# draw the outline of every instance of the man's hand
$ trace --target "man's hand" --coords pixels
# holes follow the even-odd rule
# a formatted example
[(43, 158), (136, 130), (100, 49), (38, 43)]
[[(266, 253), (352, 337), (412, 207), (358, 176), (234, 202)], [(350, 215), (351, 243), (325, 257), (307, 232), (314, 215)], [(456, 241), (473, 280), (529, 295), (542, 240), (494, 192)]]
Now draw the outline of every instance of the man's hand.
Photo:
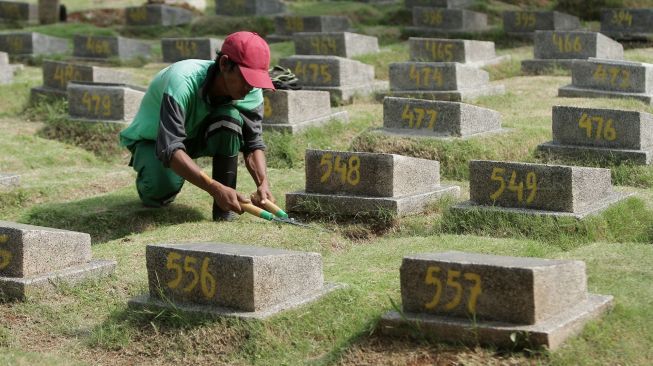
[(276, 201), (271, 192), (267, 183), (265, 183), (257, 187), (257, 191), (249, 196), (251, 200), (256, 206), (262, 207), (268, 201), (272, 202), (272, 203), (276, 202)]
[(227, 211), (231, 210), (241, 215), (244, 211), (240, 205), (241, 202), (246, 203), (252, 202), (245, 196), (241, 194), (235, 190), (229, 187), (214, 181), (214, 183), (210, 192), (217, 204), (223, 211)]

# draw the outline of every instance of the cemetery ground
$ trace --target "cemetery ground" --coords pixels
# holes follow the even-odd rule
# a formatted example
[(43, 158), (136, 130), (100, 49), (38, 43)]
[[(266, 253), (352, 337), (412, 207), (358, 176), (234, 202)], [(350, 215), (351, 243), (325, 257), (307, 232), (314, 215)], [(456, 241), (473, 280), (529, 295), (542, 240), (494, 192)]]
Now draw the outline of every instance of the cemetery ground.
[[(56, 292), (42, 299), (0, 303), (0, 363), (63, 365), (80, 364), (319, 364), (541, 364), (648, 364), (653, 357), (653, 267), (653, 167), (611, 166), (616, 191), (636, 192), (636, 196), (584, 221), (503, 215), (452, 214), (446, 210), (455, 200), (445, 200), (419, 215), (338, 220), (324, 211), (312, 218), (314, 229), (274, 224), (246, 215), (231, 223), (212, 223), (210, 196), (187, 183), (173, 205), (162, 209), (146, 209), (140, 204), (133, 183), (136, 174), (127, 166), (128, 154), (116, 147), (115, 127), (72, 125), (65, 121), (66, 107), (62, 102), (26, 107), (30, 88), (42, 84), (39, 64), (26, 67), (11, 85), (0, 88), (0, 169), (20, 174), (21, 186), (0, 192), (0, 217), (5, 220), (91, 233), (94, 258), (117, 259), (118, 266), (113, 276), (73, 287), (59, 286)], [(514, 350), (429, 343), (417, 333), (415, 340), (380, 337), (375, 327), (380, 316), (400, 305), (399, 267), (405, 254), (454, 250), (503, 255), (585, 260), (589, 292), (614, 295), (616, 306), (605, 316), (589, 323), (578, 337), (572, 338), (558, 351), (546, 352), (522, 343), (516, 333)], [(535, 154), (537, 144), (551, 140), (551, 106), (560, 105), (636, 110), (653, 113), (653, 107), (631, 100), (557, 98), (558, 88), (569, 83), (569, 75), (559, 71), (553, 76), (521, 76), (519, 70), (520, 60), (532, 57), (533, 47), (520, 45), (498, 49), (498, 54), (512, 54), (512, 61), (489, 69), (492, 79), (506, 86), (506, 95), (482, 98), (472, 104), (500, 111), (505, 133), (461, 140), (387, 137), (375, 131), (382, 126), (382, 104), (370, 97), (343, 108), (350, 113), (350, 124), (332, 123), (323, 128), (311, 128), (295, 136), (266, 133), (270, 179), (279, 205), (283, 208), (285, 193), (304, 189), (303, 153), (305, 148), (389, 152), (440, 160), (443, 182), (462, 186), (461, 201), (468, 197), (469, 159), (484, 159), (565, 163), (594, 166), (606, 163), (588, 160), (556, 161)], [(325, 281), (349, 285), (316, 302), (276, 316), (264, 322), (192, 316), (178, 311), (150, 312), (127, 309), (127, 300), (148, 291), (144, 247), (149, 244), (203, 241), (237, 243), (318, 252), (323, 256)], [(385, 42), (379, 55), (356, 58), (376, 66), (377, 78), (387, 79), (387, 64), (409, 59), (406, 42)], [(149, 63), (145, 65), (120, 65), (135, 76), (135, 84), (144, 85), (165, 64)], [(628, 59), (653, 63), (653, 48), (626, 49)], [(275, 59), (293, 54), (292, 42), (272, 45)], [(254, 187), (241, 163), (239, 192), (252, 192)], [(211, 160), (199, 159), (200, 166), (210, 171)], [(70, 32), (54, 25), (54, 32)]]

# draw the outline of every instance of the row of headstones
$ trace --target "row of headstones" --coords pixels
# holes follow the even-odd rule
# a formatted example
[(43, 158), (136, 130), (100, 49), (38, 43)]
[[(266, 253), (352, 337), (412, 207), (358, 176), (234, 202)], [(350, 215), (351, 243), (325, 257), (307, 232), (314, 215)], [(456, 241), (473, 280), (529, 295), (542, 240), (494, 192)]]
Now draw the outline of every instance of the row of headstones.
[[(588, 293), (584, 261), (509, 257), (447, 251), (404, 256), (400, 270), (402, 314), (392, 311), (383, 316), (379, 324), (381, 331), (389, 335), (408, 334), (417, 322), (424, 332), (442, 341), (489, 344), (501, 347), (515, 347), (512, 333), (519, 332), (531, 346), (544, 346), (554, 350), (568, 337), (580, 331), (584, 323), (599, 316), (612, 306), (613, 297)], [(129, 307), (165, 309), (173, 307), (178, 310), (223, 316), (262, 319), (313, 301), (346, 285), (324, 282), (322, 259), (319, 253), (303, 252), (242, 245), (213, 243), (147, 245), (146, 253), (149, 293), (129, 300)], [(38, 298), (62, 282), (75, 283), (87, 278), (108, 276), (115, 271), (116, 261), (91, 260), (90, 238), (89, 234), (0, 221), (0, 296), (6, 299)]]

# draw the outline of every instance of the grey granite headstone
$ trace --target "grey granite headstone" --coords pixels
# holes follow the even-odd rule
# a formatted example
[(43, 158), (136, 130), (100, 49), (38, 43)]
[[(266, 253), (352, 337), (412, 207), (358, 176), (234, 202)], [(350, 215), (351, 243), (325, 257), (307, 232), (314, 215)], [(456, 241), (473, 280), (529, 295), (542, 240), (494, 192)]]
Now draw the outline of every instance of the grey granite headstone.
[(329, 91), (333, 100), (345, 103), (350, 102), (355, 94), (367, 95), (379, 90), (387, 89), (387, 83), (383, 81), (375, 81), (374, 76), (374, 67), (361, 62), (336, 56), (317, 56), (295, 55), (290, 57), (279, 59), (279, 65), (291, 69), (298, 78), (300, 84), (304, 89)]
[(623, 46), (619, 43), (599, 33), (582, 31), (536, 31), (534, 38), (534, 55), (535, 59), (522, 61), (522, 71), (526, 73), (537, 74), (553, 70), (555, 67), (565, 69), (570, 69), (574, 59), (580, 59), (597, 58), (606, 59), (623, 60), (624, 56)]
[(74, 81), (101, 83), (103, 82), (110, 83), (130, 83), (131, 77), (128, 73), (105, 67), (93, 66), (75, 63), (60, 61), (44, 60), (42, 66), (43, 78), (44, 84), (39, 87), (32, 88), (31, 93), (32, 101), (42, 97), (67, 98), (67, 86), (69, 82)]
[(610, 204), (625, 198), (626, 194), (617, 193), (612, 190), (610, 169), (509, 162), (471, 160), (470, 165), (470, 202), (455, 206), (451, 209), (494, 209), (511, 212), (530, 214), (548, 214), (560, 216), (571, 216), (580, 218), (604, 209)]
[(390, 64), (389, 68), (390, 88), (389, 96), (407, 97), (453, 101), (461, 101), (473, 99), (479, 96), (501, 94), (505, 92), (503, 85), (490, 85), (489, 80), (489, 73), (476, 67), (454, 62), (403, 62)]
[(305, 32), (303, 33), (295, 33), (293, 36), (295, 47), (295, 53), (299, 55), (331, 55), (349, 58), (359, 55), (379, 52), (378, 39), (375, 37), (347, 32)]
[(483, 32), (488, 30), (487, 15), (463, 9), (454, 9), (427, 7), (413, 7), (412, 11), (413, 17), (413, 26), (405, 28), (410, 32), (428, 35), (436, 35), (440, 34), (444, 35), (451, 34)]
[(61, 4), (61, 0), (38, 0), (38, 16), (40, 24), (53, 24), (59, 22), (60, 18)]
[(640, 164), (650, 164), (653, 147), (653, 115), (643, 112), (608, 109), (572, 107), (564, 106), (553, 106), (552, 129), (553, 141), (538, 146), (539, 150), (553, 154), (566, 156), (591, 155), (629, 161)]
[(305, 154), (306, 184), (305, 191), (286, 194), (286, 207), (289, 212), (310, 212), (311, 207), (305, 204), (309, 201), (317, 202), (319, 206), (333, 214), (346, 216), (367, 213), (373, 215), (381, 210), (398, 214), (421, 211), (427, 203), (439, 199), (443, 194), (458, 195), (460, 189), (456, 186), (440, 186), (439, 161), (414, 158), (391, 154), (313, 150), (308, 149)]
[(0, 84), (7, 84), (12, 82), (13, 80), (15, 70), (15, 66), (10, 64), (8, 54), (5, 52), (0, 52)]
[(193, 13), (189, 10), (179, 7), (161, 4), (145, 4), (145, 5), (134, 7), (127, 7), (125, 10), (126, 24), (132, 26), (152, 26), (156, 25), (161, 26), (174, 26), (178, 25), (189, 24), (193, 17)]
[(145, 93), (145, 89), (139, 87), (121, 84), (72, 82), (68, 84), (68, 98), (69, 114), (72, 120), (101, 122), (130, 123), (138, 111), (142, 99)]
[(495, 52), (495, 47), (494, 42), (454, 39), (423, 38), (415, 37), (409, 37), (409, 43), (410, 61), (438, 62), (457, 62), (479, 67), (497, 64), (509, 59), (509, 56), (498, 57)]
[(505, 11), (503, 14), (503, 24), (505, 32), (512, 35), (530, 35), (537, 30), (549, 30), (554, 31), (575, 30), (581, 27), (578, 17), (564, 13), (553, 11)]
[(88, 36), (87, 35), (74, 35), (73, 41), (74, 47), (73, 54), (76, 58), (100, 61), (107, 60), (111, 58), (117, 58), (123, 60), (139, 57), (150, 57), (151, 48), (149, 44), (139, 40), (115, 36)]
[(215, 0), (215, 10), (217, 15), (236, 16), (258, 16), (273, 15), (283, 13), (286, 11), (286, 6), (281, 0)]
[(329, 93), (325, 91), (309, 90), (283, 90), (267, 91), (264, 91), (264, 110), (263, 127), (264, 131), (277, 131), (294, 133), (311, 126), (317, 126), (333, 120), (339, 120), (344, 122), (348, 122), (348, 113), (345, 111), (340, 111), (332, 110), (330, 106), (330, 97)]
[(17, 187), (20, 183), (20, 176), (15, 174), (1, 173), (0, 174), (0, 187), (7, 188)]
[(53, 280), (59, 279), (72, 280), (89, 275), (111, 273), (115, 267), (115, 261), (91, 261), (91, 243), (89, 234), (51, 228), (28, 225), (4, 221), (0, 221), (0, 296), (12, 298), (23, 298), (29, 295), (33, 288), (51, 287)]
[(464, 8), (470, 6), (474, 4), (474, 0), (405, 0), (405, 4), (406, 8), (411, 9), (417, 6), (425, 7), (446, 8)]
[(217, 53), (221, 48), (223, 43), (223, 39), (209, 38), (163, 38), (161, 41), (162, 54), (164, 62), (173, 63), (181, 60), (190, 59), (200, 59), (211, 60), (216, 58)]
[(601, 11), (601, 32), (616, 39), (651, 39), (653, 36), (653, 8), (629, 9), (622, 8), (620, 9), (606, 9)]
[(9, 1), (5, 0), (0, 2), (0, 21), (13, 21), (31, 23), (37, 23), (39, 18), (38, 11), (38, 7), (36, 4), (17, 1)]
[(634, 98), (653, 105), (653, 64), (590, 58), (586, 60), (574, 60), (572, 64), (572, 84), (559, 88), (558, 95), (561, 97), (586, 97), (609, 98)]
[(410, 327), (419, 322), (420, 332), (444, 341), (492, 345), (500, 347), (515, 347), (517, 340), (513, 338), (515, 333), (527, 338), (522, 340), (531, 347), (546, 346), (550, 349), (556, 349), (571, 335), (580, 331), (587, 320), (597, 317), (612, 306), (613, 296), (587, 294), (587, 281), (584, 262), (572, 260), (556, 260), (533, 258), (524, 258), (450, 251), (438, 253), (423, 253), (404, 256), (400, 271), (400, 277), (403, 314), (391, 312), (383, 316), (379, 325), (382, 333), (390, 335), (407, 334)]
[(69, 52), (70, 48), (69, 41), (63, 38), (48, 36), (43, 34), (32, 32), (13, 32), (9, 33), (0, 33), (0, 51), (6, 52), (13, 56), (26, 57), (42, 55), (63, 54)]
[(146, 250), (146, 259), (150, 297), (141, 297), (130, 301), (130, 306), (164, 303), (172, 304), (183, 310), (201, 307), (208, 313), (263, 318), (283, 310), (316, 299), (331, 290), (333, 286), (325, 285), (322, 270), (322, 257), (317, 253), (293, 251), (280, 249), (231, 244), (213, 243), (190, 243), (186, 244), (167, 244), (147, 245)]
[(498, 132), (501, 128), (501, 117), (499, 113), (492, 110), (463, 103), (440, 101), (435, 101), (405, 98), (386, 97), (383, 103), (383, 126), (385, 130), (399, 134), (442, 137), (464, 137), (491, 132)]
[(308, 32), (316, 33), (335, 32), (344, 32), (349, 30), (351, 26), (350, 20), (345, 16), (333, 16), (329, 15), (319, 16), (304, 16), (286, 15), (275, 17), (275, 33), (265, 37), (269, 42), (275, 42), (292, 40), (295, 33)]

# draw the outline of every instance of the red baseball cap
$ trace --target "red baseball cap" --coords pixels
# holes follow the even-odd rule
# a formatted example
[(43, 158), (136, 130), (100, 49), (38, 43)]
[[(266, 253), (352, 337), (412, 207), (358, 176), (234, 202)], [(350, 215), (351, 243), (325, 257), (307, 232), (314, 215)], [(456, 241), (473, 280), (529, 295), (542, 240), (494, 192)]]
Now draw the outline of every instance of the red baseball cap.
[(256, 88), (275, 89), (268, 72), (270, 61), (270, 50), (268, 45), (257, 33), (246, 31), (242, 31), (233, 33), (226, 37), (221, 48), (221, 52), (226, 55), (239, 66), (242, 75), (249, 85)]

